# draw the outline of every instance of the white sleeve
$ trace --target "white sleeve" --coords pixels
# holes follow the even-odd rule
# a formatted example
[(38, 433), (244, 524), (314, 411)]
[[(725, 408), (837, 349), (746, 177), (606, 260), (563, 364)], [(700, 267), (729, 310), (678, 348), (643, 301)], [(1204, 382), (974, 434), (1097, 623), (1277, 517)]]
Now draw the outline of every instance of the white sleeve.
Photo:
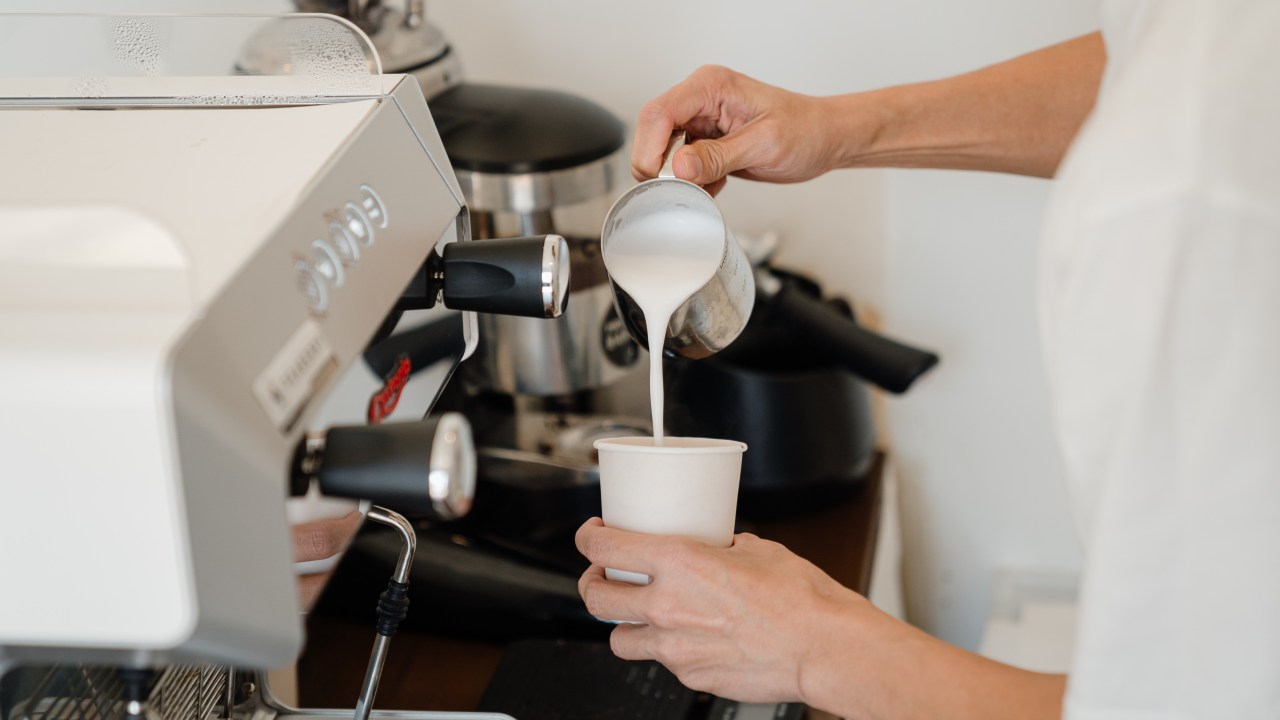
[(1133, 210), (1087, 228), (1053, 306), (1050, 366), (1055, 404), (1068, 476), (1077, 495), (1087, 556), (1081, 603), (1081, 624), (1066, 703), (1066, 716), (1075, 720), (1182, 718), (1280, 718), (1280, 220), (1226, 199), (1174, 199)]

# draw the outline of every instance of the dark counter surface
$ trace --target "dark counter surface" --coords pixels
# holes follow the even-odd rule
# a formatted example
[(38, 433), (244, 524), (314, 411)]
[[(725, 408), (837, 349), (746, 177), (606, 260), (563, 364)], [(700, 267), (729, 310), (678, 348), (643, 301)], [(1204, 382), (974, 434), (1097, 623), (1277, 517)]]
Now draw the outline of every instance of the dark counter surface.
[[(475, 708), (506, 649), (506, 643), (477, 641), (404, 630), (393, 637), (375, 706), (383, 709), (467, 711)], [(846, 497), (818, 511), (799, 516), (743, 524), (740, 529), (781, 543), (809, 560), (843, 584), (865, 595), (869, 589), (882, 501), (884, 457), (878, 454), (867, 477)], [(365, 623), (318, 613), (307, 618), (307, 645), (298, 663), (298, 695), (303, 707), (352, 707), (360, 689), (374, 634), (372, 618)], [(822, 713), (810, 712), (811, 719), (830, 717)]]

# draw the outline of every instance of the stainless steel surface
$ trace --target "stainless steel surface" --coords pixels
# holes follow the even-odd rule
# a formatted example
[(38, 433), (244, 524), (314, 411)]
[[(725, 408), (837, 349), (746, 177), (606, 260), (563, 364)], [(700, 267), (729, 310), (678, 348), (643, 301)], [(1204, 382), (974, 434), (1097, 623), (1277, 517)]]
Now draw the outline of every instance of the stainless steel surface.
[(394, 574), (395, 581), (401, 583), (408, 583), (414, 555), (416, 551), (416, 534), (410, 522), (400, 514), (386, 508), (374, 505), (370, 507), (366, 514), (367, 519), (392, 528), (400, 535), (403, 545), (398, 557)]
[(360, 696), (354, 709), (354, 720), (368, 720), (376, 694), (390, 641), (389, 637), (376, 633)]
[(556, 228), (554, 219), (551, 209), (518, 213), (518, 219), (521, 236), (530, 236), (554, 233)]
[(483, 173), (458, 169), (456, 175), (473, 211), (528, 213), (570, 205), (604, 195), (613, 191), (622, 156), (620, 151), (598, 160), (572, 168), (542, 173), (514, 174)]
[(688, 134), (682, 129), (678, 129), (673, 131), (664, 154), (664, 161), (657, 177), (662, 178), (676, 178), (673, 166), (674, 158), (679, 149), (683, 147), (688, 141)]
[(639, 354), (614, 310), (612, 293), (607, 283), (572, 290), (565, 312), (555, 321), (503, 316), (483, 316), (482, 342), (476, 354), (484, 369), (480, 383), (488, 389), (506, 393), (545, 396), (568, 395), (579, 391), (604, 387), (625, 378), (639, 365)]
[(409, 18), (398, 9), (389, 8), (380, 22), (369, 33), (381, 58), (386, 72), (406, 72), (444, 57), (449, 48), (446, 38), (439, 28), (420, 19), (416, 25), (408, 22)]
[(567, 295), (571, 275), (569, 249), (566, 240), (558, 235), (548, 235), (545, 240), (541, 268), (542, 296), (545, 315), (548, 318), (558, 318), (563, 314), (564, 304)]
[[(426, 97), (430, 98), (461, 82), (461, 64), (440, 29), (426, 21), (424, 0), (406, 0), (404, 9), (386, 5), (380, 0), (293, 0), (299, 12), (335, 14), (351, 20), (368, 34), (381, 59), (384, 72), (408, 73), (417, 79)], [(239, 65), (250, 74), (270, 73), (270, 59), (248, 51)]]
[(594, 440), (629, 436), (644, 437), (653, 435), (650, 423), (642, 419), (601, 415), (554, 415), (525, 411), (519, 420), (526, 425), (527, 440), (517, 440), (518, 448), (484, 447), (477, 451), (480, 471), (485, 480), (511, 486), (540, 489), (598, 485), (599, 480), (598, 454), (593, 446)]
[(599, 479), (598, 464), (585, 459), (554, 456), (535, 451), (492, 447), (479, 450), (479, 459), (487, 481), (513, 486), (538, 489), (568, 487), (588, 487), (598, 485)]
[[(416, 548), (416, 534), (408, 520), (398, 513), (379, 506), (372, 506), (366, 514), (367, 519), (393, 528), (400, 536), (402, 543), (395, 570), (394, 581), (401, 584), (408, 584)], [(368, 720), (376, 694), (391, 637), (380, 632), (375, 635), (375, 640), (366, 672), (361, 692), (354, 710), (354, 720)]]
[[(451, 52), (434, 61), (406, 71), (418, 81), (425, 97), (429, 100), (433, 98), (446, 90), (459, 84), (463, 75), (461, 62), (456, 53)], [(429, 28), (434, 27), (427, 25), (423, 27)]]
[(407, 5), (405, 19), (405, 24), (410, 27), (417, 27), (425, 21), (425, 0), (408, 0)]
[(23, 668), (17, 672), (31, 673), (29, 695), (16, 704), (5, 720), (120, 720), (128, 715), (146, 714), (159, 720), (210, 720), (228, 693), (227, 668), (220, 666), (170, 666), (162, 669), (144, 701), (131, 710), (125, 696), (125, 685), (118, 676), (118, 668), (114, 666), (61, 665)]
[(441, 519), (450, 520), (465, 516), (470, 510), (475, 493), (476, 477), (475, 448), (469, 422), (461, 413), (445, 413), (440, 419), (432, 444), (429, 462), (428, 489), (434, 510)]
[(235, 694), (235, 668), (229, 665), (225, 670), (225, 686), (223, 690), (223, 708), (222, 717), (226, 720), (233, 720), (234, 716)]
[(309, 431), (305, 437), (305, 447), (303, 456), (299, 464), (298, 470), (307, 477), (314, 478), (319, 471), (323, 463), (323, 455), (326, 443), (326, 433), (322, 431)]
[[(515, 720), (508, 715), (492, 713), (387, 710), (374, 711), (369, 716), (371, 720)], [(285, 707), (274, 711), (257, 714), (246, 720), (271, 720), (277, 717), (292, 720), (349, 720), (353, 716), (351, 710), (339, 709), (295, 709)]]
[[(751, 315), (756, 295), (752, 268), (743, 250), (729, 230), (717, 205), (708, 193), (696, 184), (675, 177), (670, 168), (675, 153), (685, 142), (684, 132), (680, 131), (672, 135), (662, 172), (667, 174), (640, 183), (623, 194), (608, 212), (601, 234), (601, 246), (607, 260), (609, 238), (621, 228), (632, 222), (651, 215), (676, 210), (699, 213), (715, 219), (724, 230), (724, 248), (716, 274), (676, 310), (664, 332), (664, 353), (693, 360), (707, 357), (726, 347), (741, 333)], [(647, 345), (648, 334), (655, 330), (646, 327), (643, 312), (626, 291), (612, 282), (614, 300), (619, 314), (627, 328), (640, 344)]]

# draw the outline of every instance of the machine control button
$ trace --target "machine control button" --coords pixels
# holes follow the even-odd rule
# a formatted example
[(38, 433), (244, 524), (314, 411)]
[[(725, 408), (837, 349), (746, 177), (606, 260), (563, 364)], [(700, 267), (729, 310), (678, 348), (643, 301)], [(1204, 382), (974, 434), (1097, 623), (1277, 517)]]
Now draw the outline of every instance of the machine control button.
[(339, 288), (343, 285), (345, 273), (337, 252), (324, 240), (317, 239), (312, 242), (313, 265), (316, 272), (333, 288)]
[(369, 221), (378, 228), (383, 229), (388, 227), (389, 221), (385, 204), (379, 194), (368, 183), (360, 186), (360, 205)]
[(331, 247), (336, 251), (343, 265), (350, 267), (359, 262), (360, 257), (359, 248), (353, 236), (343, 223), (334, 221), (329, 225)]
[(369, 218), (361, 208), (353, 202), (348, 202), (341, 211), (341, 215), (344, 226), (362, 247), (370, 247), (374, 242), (374, 227)]
[(317, 313), (322, 313), (327, 309), (329, 297), (327, 287), (311, 264), (303, 260), (299, 260), (294, 264), (295, 276), (295, 281), (299, 290), (305, 298), (310, 309)]

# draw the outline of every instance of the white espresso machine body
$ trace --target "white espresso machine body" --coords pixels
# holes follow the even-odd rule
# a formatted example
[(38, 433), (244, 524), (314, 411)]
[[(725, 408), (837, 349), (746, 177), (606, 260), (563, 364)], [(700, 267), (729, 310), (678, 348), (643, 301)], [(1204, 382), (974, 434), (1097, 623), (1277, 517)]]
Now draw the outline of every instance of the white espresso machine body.
[[(384, 76), (381, 95), (276, 107), (136, 107), (102, 110), (0, 104), (0, 420), (4, 468), (0, 490), (0, 564), (6, 579), (0, 598), (0, 663), (66, 661), (153, 665), (186, 660), (271, 668), (291, 662), (301, 647), (301, 626), (285, 512), (285, 479), (309, 419), (341, 374), (360, 354), (434, 247), (468, 237), (465, 205), (418, 85), (402, 76)], [(475, 346), (470, 317), (467, 338), (454, 354), (456, 363)]]

